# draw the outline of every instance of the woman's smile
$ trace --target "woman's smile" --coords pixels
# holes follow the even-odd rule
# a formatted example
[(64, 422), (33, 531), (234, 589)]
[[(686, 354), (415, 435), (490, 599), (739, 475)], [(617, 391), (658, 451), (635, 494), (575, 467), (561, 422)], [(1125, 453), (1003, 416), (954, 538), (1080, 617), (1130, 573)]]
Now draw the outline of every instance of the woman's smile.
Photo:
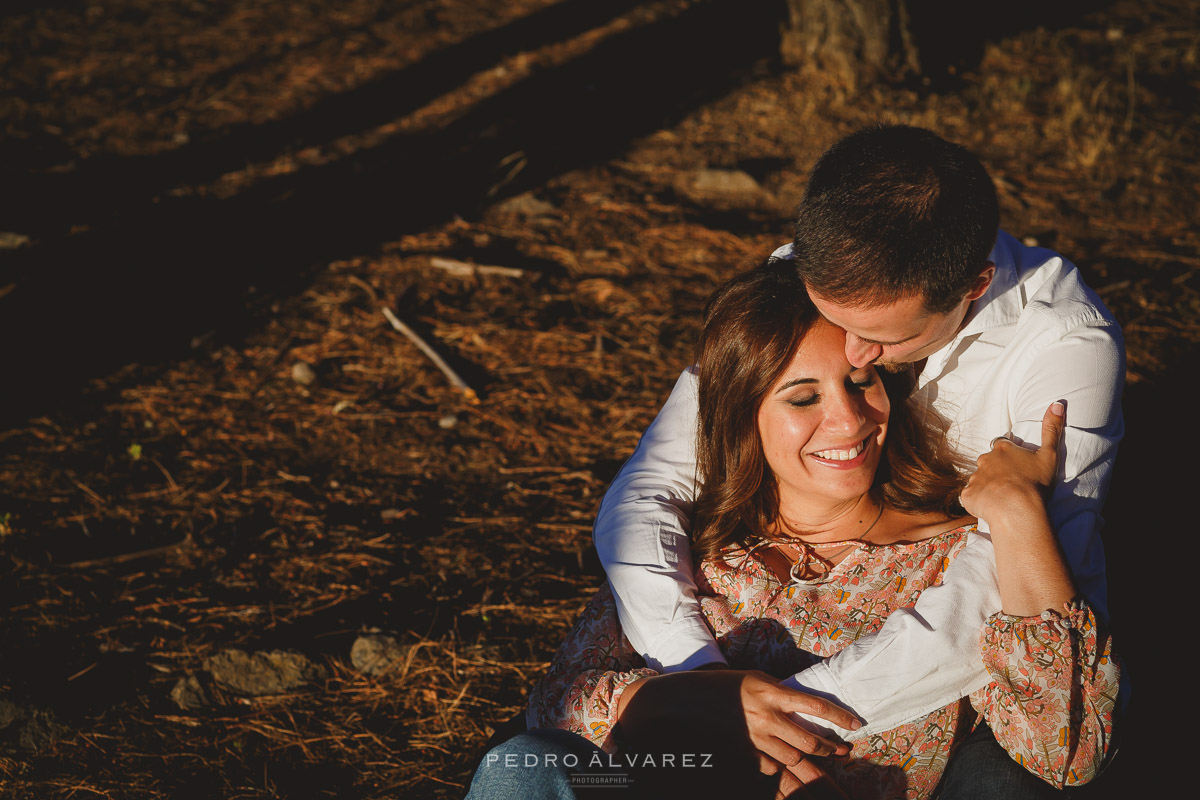
[(810, 453), (809, 457), (815, 460), (819, 464), (836, 469), (855, 469), (866, 461), (874, 434), (872, 434), (849, 446), (842, 448), (829, 448)]

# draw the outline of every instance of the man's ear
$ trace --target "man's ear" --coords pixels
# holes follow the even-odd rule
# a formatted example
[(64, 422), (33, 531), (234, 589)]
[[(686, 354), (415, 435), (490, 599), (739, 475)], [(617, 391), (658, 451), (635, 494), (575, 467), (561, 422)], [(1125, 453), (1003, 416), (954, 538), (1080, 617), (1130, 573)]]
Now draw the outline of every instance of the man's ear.
[(974, 301), (983, 295), (990, 285), (995, 275), (995, 267), (994, 263), (989, 261), (976, 279), (965, 298), (968, 301)]

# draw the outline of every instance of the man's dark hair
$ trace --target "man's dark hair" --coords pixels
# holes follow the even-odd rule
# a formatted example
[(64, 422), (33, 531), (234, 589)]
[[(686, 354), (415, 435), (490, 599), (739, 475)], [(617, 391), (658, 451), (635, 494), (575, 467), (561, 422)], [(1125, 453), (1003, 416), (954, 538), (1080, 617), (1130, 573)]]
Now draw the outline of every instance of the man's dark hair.
[(878, 125), (851, 134), (830, 147), (816, 163), (798, 210), (794, 248), (796, 268), (810, 290), (837, 303), (855, 306), (881, 305), (907, 295), (920, 294), (930, 312), (944, 313), (960, 303), (984, 268), (998, 231), (999, 217), (995, 186), (980, 161), (961, 146), (947, 141), (927, 130), (902, 125)]

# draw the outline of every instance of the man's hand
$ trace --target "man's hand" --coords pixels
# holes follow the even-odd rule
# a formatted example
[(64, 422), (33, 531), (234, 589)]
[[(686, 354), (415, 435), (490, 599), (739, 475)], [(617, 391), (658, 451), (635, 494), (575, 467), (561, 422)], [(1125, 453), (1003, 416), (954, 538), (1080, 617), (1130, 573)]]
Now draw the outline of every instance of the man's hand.
[(1006, 439), (996, 439), (990, 451), (981, 455), (978, 460), (978, 470), (971, 477), (961, 495), (961, 503), (967, 512), (990, 523), (1011, 510), (1014, 503), (1025, 504), (1035, 502), (1040, 506), (1056, 476), (1058, 461), (1058, 448), (1065, 425), (1065, 407), (1060, 401), (1051, 405), (1043, 417), (1041, 446), (1035, 450), (1028, 450)]
[(783, 686), (768, 674), (758, 671), (742, 672), (741, 687), (741, 702), (750, 739), (757, 750), (785, 767), (790, 768), (803, 762), (805, 756), (843, 755), (849, 752), (849, 746), (820, 736), (799, 724), (791, 714), (801, 712), (828, 720), (844, 728), (855, 729), (862, 725), (852, 714), (828, 700)]

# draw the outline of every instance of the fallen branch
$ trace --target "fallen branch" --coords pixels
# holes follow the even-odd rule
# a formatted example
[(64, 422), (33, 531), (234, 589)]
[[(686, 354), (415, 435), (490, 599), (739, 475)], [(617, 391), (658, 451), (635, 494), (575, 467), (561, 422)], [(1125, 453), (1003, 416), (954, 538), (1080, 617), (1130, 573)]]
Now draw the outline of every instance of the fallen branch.
[(93, 559), (72, 562), (60, 565), (64, 568), (75, 569), (81, 569), (118, 564), (138, 559), (189, 551), (195, 547), (190, 531), (181, 541), (167, 545), (134, 552)]
[(394, 329), (402, 334), (418, 347), (450, 381), (457, 388), (462, 392), (468, 402), (472, 404), (479, 404), (478, 394), (441, 358), (441, 357), (430, 345), (408, 326), (397, 318), (389, 308), (383, 307), (382, 312)]
[(521, 269), (501, 266), (479, 265), (441, 257), (430, 257), (430, 265), (456, 275), (470, 276), (481, 275), (494, 275), (506, 277), (519, 278), (525, 276), (525, 271)]

